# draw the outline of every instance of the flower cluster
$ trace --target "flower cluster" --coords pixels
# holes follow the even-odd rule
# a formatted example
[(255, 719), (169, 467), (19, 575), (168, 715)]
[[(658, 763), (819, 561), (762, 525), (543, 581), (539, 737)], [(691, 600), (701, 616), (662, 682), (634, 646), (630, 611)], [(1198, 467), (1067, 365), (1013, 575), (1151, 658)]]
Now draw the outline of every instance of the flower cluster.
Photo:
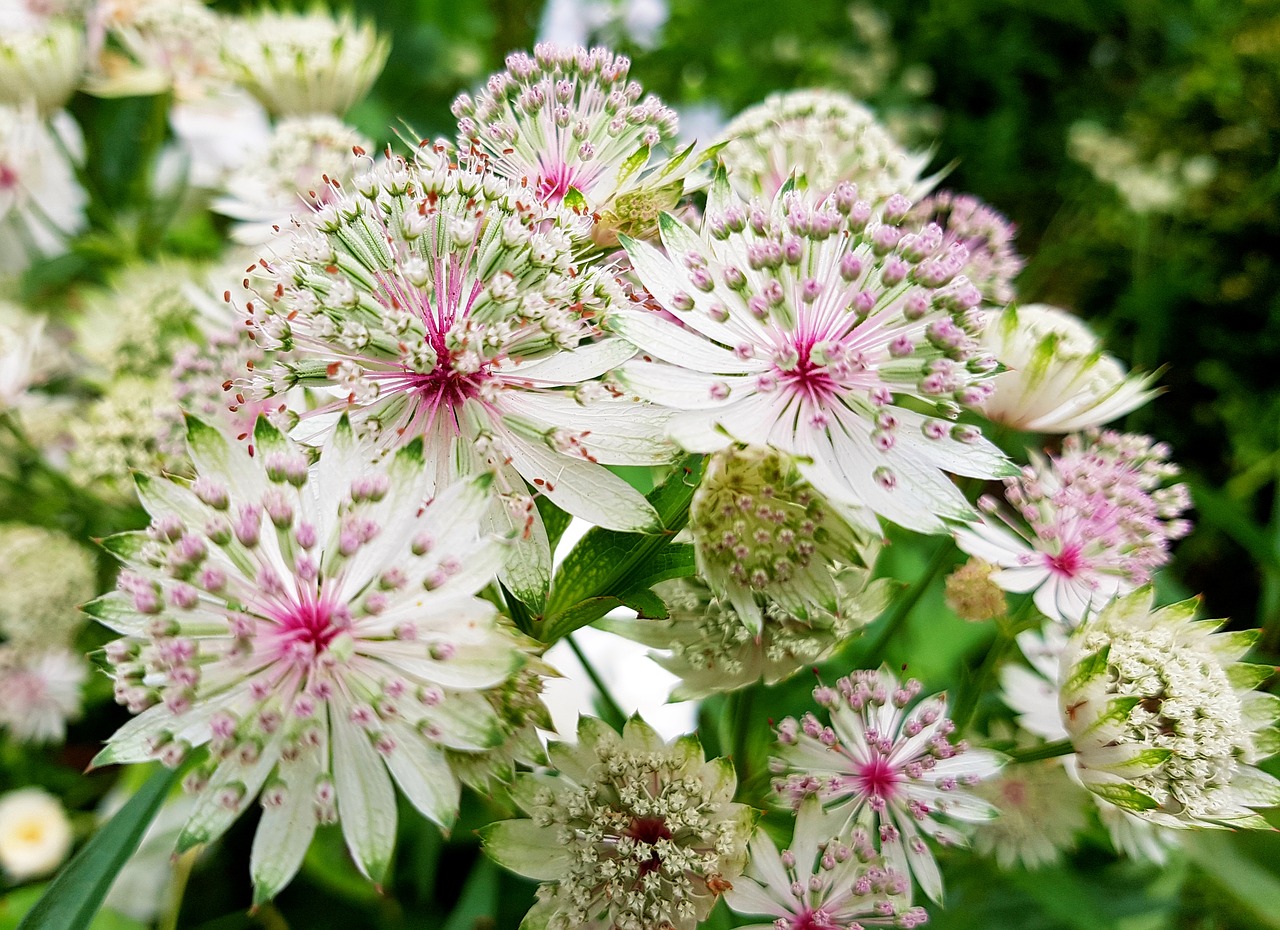
[(1036, 456), (1020, 477), (1006, 481), (1006, 499), (1018, 516), (1007, 515), (994, 498), (984, 498), (982, 504), (991, 517), (955, 531), (956, 542), (966, 551), (1001, 568), (990, 578), (1007, 591), (1034, 592), (1036, 607), (1047, 616), (1072, 626), (1113, 598), (1146, 583), (1153, 572), (1169, 560), (1168, 543), (1186, 534), (1190, 524), (1180, 517), (1191, 502), (1185, 485), (1162, 486), (1178, 469), (1167, 461), (1168, 448), (1139, 435), (1092, 431), (1066, 439), (1061, 453), (1043, 460)]
[(910, 217), (923, 228), (935, 222), (943, 229), (945, 242), (960, 242), (968, 251), (968, 258), (961, 271), (979, 290), (987, 301), (999, 306), (1007, 305), (1015, 296), (1014, 281), (1026, 263), (1013, 247), (1015, 228), (1007, 218), (975, 197), (948, 191), (940, 191), (926, 197), (914, 206)]

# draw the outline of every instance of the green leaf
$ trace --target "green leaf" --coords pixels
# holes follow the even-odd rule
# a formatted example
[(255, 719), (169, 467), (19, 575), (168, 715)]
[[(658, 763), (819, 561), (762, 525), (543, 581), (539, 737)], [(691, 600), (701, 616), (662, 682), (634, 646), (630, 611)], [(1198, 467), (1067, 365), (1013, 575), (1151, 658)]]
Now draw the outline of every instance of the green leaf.
[(545, 495), (536, 495), (535, 504), (544, 523), (550, 548), (553, 553), (572, 519), (571, 515), (558, 507)]
[(119, 872), (138, 847), (145, 833), (172, 787), (179, 779), (182, 770), (161, 769), (155, 772), (115, 816), (92, 837), (71, 861), (52, 881), (44, 894), (19, 925), (19, 930), (65, 930), (89, 926)]
[(1195, 864), (1253, 914), (1258, 921), (1257, 927), (1280, 928), (1280, 880), (1273, 870), (1246, 853), (1241, 847), (1240, 835), (1203, 831), (1186, 837), (1182, 844)]
[(701, 456), (690, 456), (660, 485), (646, 496), (661, 520), (662, 532), (654, 535), (631, 534), (597, 528), (591, 529), (566, 557), (554, 579), (546, 613), (538, 631), (540, 640), (550, 643), (599, 618), (622, 603), (622, 597), (643, 597), (640, 593), (660, 581), (689, 574), (692, 570), (692, 547), (671, 542), (687, 522), (689, 505), (701, 470)]
[(441, 930), (471, 930), (487, 921), (495, 921), (498, 904), (498, 870), (490, 860), (482, 857), (477, 859), (469, 874), (457, 904)]

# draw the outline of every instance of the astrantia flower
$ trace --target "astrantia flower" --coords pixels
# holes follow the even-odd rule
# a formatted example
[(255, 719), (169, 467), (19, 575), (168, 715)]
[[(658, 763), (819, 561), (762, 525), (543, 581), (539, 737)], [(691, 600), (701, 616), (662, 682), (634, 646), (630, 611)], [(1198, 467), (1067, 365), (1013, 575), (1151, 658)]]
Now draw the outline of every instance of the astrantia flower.
[(372, 143), (337, 118), (321, 114), (283, 119), (277, 123), (266, 146), (240, 169), (229, 176), (224, 185), (224, 195), (213, 201), (212, 209), (237, 221), (232, 230), (232, 239), (244, 245), (261, 245), (271, 240), (277, 230), (288, 226), (291, 215), (311, 211), (331, 193), (331, 181), (343, 186), (350, 181), (355, 165), (353, 150), (364, 151), (372, 148)]
[(977, 622), (1007, 615), (1007, 604), (1005, 594), (990, 578), (995, 567), (979, 559), (973, 558), (946, 577), (945, 582), (945, 605), (962, 619)]
[[(180, 101), (190, 101), (205, 95), (213, 85), (223, 81), (222, 66), (218, 56), (219, 40), (222, 30), (219, 16), (199, 0), (105, 0), (95, 6), (90, 19), (91, 52), (97, 60), (87, 88), (91, 92), (109, 96), (153, 94), (170, 89)], [(105, 39), (109, 33), (126, 55), (106, 47)]]
[(992, 383), (994, 390), (979, 406), (987, 419), (1021, 430), (1048, 433), (1066, 433), (1106, 424), (1148, 402), (1157, 392), (1151, 389), (1156, 375), (1128, 375), (1117, 359), (1103, 352), (1100, 341), (1077, 316), (1048, 305), (1011, 306), (990, 320), (982, 342), (1008, 370), (999, 373)]
[(744, 624), (758, 634), (763, 617), (759, 597), (775, 602), (782, 611), (804, 618), (814, 606), (832, 612), (837, 609), (837, 590), (833, 575), (839, 565), (866, 565), (861, 551), (866, 545), (866, 523), (873, 533), (877, 528), (870, 513), (851, 513), (823, 499), (799, 474), (792, 460), (771, 450), (731, 446), (713, 454), (691, 503), (689, 521), (699, 573), (719, 597), (729, 602)]
[[(0, 275), (18, 273), (38, 258), (52, 257), (66, 253), (68, 239), (84, 227), (86, 196), (78, 182), (64, 146), (41, 120), (33, 108), (0, 106)], [(59, 125), (71, 124), (68, 129), (74, 132), (74, 124), (66, 120)]]
[(182, 412), (174, 397), (174, 387), (167, 377), (144, 378), (120, 374), (109, 383), (105, 393), (91, 402), (78, 406), (67, 426), (69, 442), (67, 473), (75, 483), (126, 497), (132, 496), (132, 472), (189, 474), (190, 468), (183, 448), (181, 425)]
[(0, 413), (21, 407), (27, 399), (27, 390), (42, 379), (42, 362), (49, 345), (44, 332), (45, 319), (27, 317), (20, 308), (0, 301)]
[(250, 449), (191, 419), (188, 439), (198, 476), (192, 484), (169, 480), (140, 480), (139, 495), (153, 518), (148, 531), (111, 537), (105, 545), (124, 561), (118, 588), (85, 609), (124, 637), (106, 646), (118, 700), (140, 715), (111, 737), (97, 764), (159, 759), (175, 765), (195, 747), (208, 745), (210, 755), (184, 782), (200, 798), (178, 844), (180, 851), (218, 838), (259, 794), (264, 808), (250, 862), (258, 902), (274, 896), (295, 874), (318, 824), (340, 821), (352, 856), (365, 874), (380, 882), (390, 861), (396, 821), (395, 781), (419, 812), (445, 826), (456, 816), (460, 790), (445, 750), (485, 751), (508, 736), (485, 691), (500, 686), (526, 661), (523, 646), (474, 593), (490, 581), (502, 558), (501, 545), (479, 531), (488, 498), (479, 479), (442, 490), (426, 508), (421, 445), (410, 445), (375, 469), (343, 421), (313, 467), (305, 451), (261, 420)]
[(0, 725), (18, 742), (61, 744), (65, 739), (67, 722), (78, 718), (81, 710), (82, 690), (88, 671), (84, 658), (64, 647), (32, 646), (20, 650), (6, 646), (0, 649)]
[(741, 930), (837, 930), (872, 927), (914, 928), (927, 922), (924, 909), (910, 906), (910, 878), (885, 866), (862, 828), (845, 833), (845, 822), (825, 811), (819, 801), (811, 795), (799, 807), (791, 845), (780, 853), (765, 829), (757, 829), (749, 845), (747, 870), (724, 895), (728, 906), (743, 915), (769, 915), (770, 923), (748, 924)]
[(595, 718), (580, 718), (577, 747), (552, 741), (547, 750), (558, 775), (536, 773), (518, 776), (511, 794), (530, 819), (505, 820), (481, 829), (486, 851), (498, 863), (519, 874), (545, 882), (522, 926), (552, 930), (692, 930), (742, 871), (754, 815), (746, 805), (731, 803), (737, 782), (732, 765), (724, 758), (707, 762), (696, 736), (684, 736), (669, 744), (637, 716), (629, 720), (621, 736)]
[(964, 845), (964, 835), (938, 820), (939, 816), (965, 821), (983, 821), (995, 815), (994, 807), (974, 795), (973, 786), (1000, 770), (999, 754), (950, 739), (955, 727), (946, 716), (946, 696), (939, 694), (916, 703), (922, 685), (913, 679), (900, 684), (890, 671), (882, 667), (879, 671), (859, 671), (837, 681), (835, 687), (820, 686), (813, 691), (815, 700), (830, 711), (831, 724), (825, 727), (813, 714), (783, 720), (776, 730), (781, 746), (773, 767), (782, 774), (773, 784), (780, 797), (797, 809), (807, 796), (816, 794), (825, 806), (846, 821), (868, 827), (889, 866), (903, 873), (912, 873), (930, 900), (941, 900), (942, 878), (925, 836), (945, 845)]
[(62, 107), (72, 95), (84, 71), (86, 51), (83, 27), (69, 20), (50, 18), (33, 22), (26, 28), (0, 28), (0, 104), (19, 105), (32, 101), (41, 113), (48, 114)]
[(743, 197), (760, 196), (769, 201), (793, 175), (803, 178), (809, 189), (820, 196), (832, 192), (841, 181), (857, 184), (861, 197), (876, 205), (895, 193), (922, 194), (930, 185), (919, 178), (930, 157), (929, 153), (911, 153), (902, 147), (866, 106), (837, 91), (811, 89), (776, 93), (739, 114), (722, 132), (728, 143), (721, 154), (733, 185)]
[(371, 22), (358, 22), (347, 12), (335, 17), (318, 5), (308, 12), (265, 9), (227, 21), (222, 48), (222, 56), (233, 78), (258, 98), (274, 116), (300, 116), (325, 113), (341, 116), (363, 99), (381, 72), (390, 50), (390, 41), (378, 34)]
[(1106, 801), (1166, 827), (1270, 828), (1253, 809), (1280, 805), (1280, 781), (1256, 768), (1255, 763), (1276, 751), (1280, 698), (1252, 689), (1273, 674), (1274, 668), (1238, 662), (1258, 638), (1258, 630), (1215, 633), (1223, 621), (1194, 621), (1198, 599), (1153, 609), (1153, 590), (1148, 586), (1118, 600), (1080, 626), (1070, 638), (1061, 660), (1059, 710), (1077, 755), (1077, 773), (1087, 788)]
[(635, 353), (632, 345), (601, 337), (591, 321), (617, 298), (611, 279), (576, 264), (567, 228), (578, 220), (567, 210), (542, 212), (529, 188), (508, 183), (479, 167), (450, 165), (445, 155), (426, 152), (413, 164), (394, 156), (356, 177), (351, 191), (336, 192), (269, 268), (273, 277), (262, 304), (250, 303), (263, 346), (293, 350), (295, 361), (282, 361), (257, 379), (259, 392), (276, 393), (300, 384), (324, 386), (340, 396), (305, 416), (347, 409), (357, 431), (385, 449), (424, 437), (428, 467), (442, 486), (460, 472), (496, 468), (495, 488), (506, 503), (493, 517), (506, 529), (515, 528), (523, 539), (504, 577), (520, 596), (540, 601), (549, 581), (550, 557), (545, 532), (525, 481), (564, 509), (595, 524), (621, 530), (653, 530), (658, 518), (647, 500), (602, 465), (669, 462), (672, 452), (661, 436), (664, 414), (593, 381)]
[[(544, 747), (538, 729), (554, 732), (555, 728), (549, 711), (542, 699), (543, 684), (546, 677), (559, 677), (559, 673), (546, 663), (530, 655), (523, 666), (504, 682), (484, 692), (486, 698), (501, 722), (505, 738), (500, 745), (481, 751), (446, 750), (450, 765), (461, 781), (486, 794), (492, 793), (495, 783), (508, 783), (514, 778), (517, 763), (530, 767), (547, 763)], [(541, 647), (530, 641), (526, 646), (531, 653)], [(508, 631), (511, 636), (520, 638), (514, 631)]]
[(23, 881), (52, 873), (65, 860), (73, 845), (74, 835), (69, 819), (60, 801), (41, 788), (31, 787), (8, 792), (0, 797), (0, 865), (12, 880)]
[(1068, 775), (1059, 761), (1050, 759), (1006, 767), (998, 776), (975, 787), (975, 794), (993, 804), (999, 815), (974, 827), (972, 836), (973, 846), (979, 854), (995, 858), (1002, 869), (1020, 867), (1034, 869), (1055, 863), (1060, 859), (1062, 851), (1073, 848), (1076, 836), (1086, 828), (1086, 806), (1088, 796)]
[(682, 679), (672, 693), (672, 700), (687, 700), (744, 688), (762, 680), (770, 686), (828, 658), (885, 609), (895, 587), (890, 579), (871, 581), (869, 568), (844, 567), (834, 574), (837, 604), (832, 612), (811, 607), (803, 618), (790, 613), (771, 600), (763, 604), (760, 629), (752, 633), (731, 604), (716, 597), (696, 579), (667, 582), (656, 589), (668, 608), (667, 619), (601, 620), (596, 625), (664, 652), (651, 654), (654, 661)]
[[(714, 183), (701, 236), (667, 214), (661, 224), (666, 255), (643, 242), (625, 241), (637, 275), (659, 305), (679, 320), (671, 322), (640, 303), (621, 308), (610, 317), (609, 326), (642, 349), (644, 356), (621, 368), (618, 379), (641, 396), (679, 411), (670, 424), (672, 437), (692, 451), (717, 451), (734, 441), (787, 453), (816, 490), (836, 504), (865, 507), (905, 527), (924, 532), (941, 532), (947, 521), (972, 519), (972, 509), (943, 471), (986, 477), (1013, 472), (1000, 453), (973, 428), (949, 423), (962, 405), (980, 402), (995, 361), (978, 349), (980, 294), (958, 273), (967, 252), (961, 244), (944, 247), (939, 226), (905, 236), (896, 224), (906, 215), (910, 203), (895, 197), (885, 209), (883, 222), (872, 219), (872, 207), (847, 183), (820, 202), (790, 190), (768, 205), (737, 201), (722, 176)], [(932, 417), (899, 402), (909, 397), (935, 410)]]
[(1083, 436), (1068, 437), (1059, 456), (1035, 457), (1020, 477), (1006, 481), (1006, 499), (1018, 516), (1006, 513), (995, 499), (987, 496), (980, 503), (990, 515), (980, 522), (954, 530), (960, 548), (1001, 568), (990, 576), (1003, 590), (1017, 592), (1034, 591), (1035, 606), (1046, 616), (1073, 625), (1117, 596), (1144, 584), (1169, 558), (1169, 543), (1187, 533), (1190, 525), (1179, 517), (1191, 503), (1185, 485), (1160, 486), (1179, 470), (1167, 461), (1168, 448), (1140, 435), (1091, 431)]
[(69, 645), (84, 620), (78, 607), (93, 597), (97, 589), (96, 569), (90, 552), (66, 535), (39, 527), (11, 524), (0, 526), (0, 581), (0, 631), (9, 643), (23, 650)]
[(616, 246), (618, 234), (647, 237), (653, 234), (659, 213), (674, 207), (683, 191), (685, 174), (696, 165), (690, 144), (661, 166), (645, 170), (655, 149), (676, 139), (677, 114), (652, 95), (643, 97), (642, 85), (627, 79), (631, 61), (606, 49), (538, 44), (533, 56), (520, 52), (507, 57), (507, 71), (493, 75), (476, 99), (464, 93), (452, 104), (459, 123), (459, 148), (487, 154), (494, 174), (532, 186), (535, 196), (544, 203), (566, 203), (594, 216), (593, 237), (600, 246)]
[(979, 289), (987, 301), (997, 305), (1008, 304), (1015, 296), (1013, 281), (1026, 263), (1014, 249), (1012, 243), (1016, 231), (1014, 226), (1006, 217), (973, 196), (941, 190), (921, 200), (911, 211), (910, 219), (922, 227), (935, 222), (944, 230), (944, 242), (961, 242), (968, 250), (968, 258), (961, 272)]

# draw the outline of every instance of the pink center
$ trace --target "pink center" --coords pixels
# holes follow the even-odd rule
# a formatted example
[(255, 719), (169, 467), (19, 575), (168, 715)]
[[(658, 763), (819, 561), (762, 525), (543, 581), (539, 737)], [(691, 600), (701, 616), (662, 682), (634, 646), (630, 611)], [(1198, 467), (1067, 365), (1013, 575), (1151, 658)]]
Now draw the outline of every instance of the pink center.
[(868, 795), (880, 798), (887, 801), (893, 796), (901, 779), (899, 772), (883, 756), (875, 755), (871, 760), (860, 765), (855, 776), (859, 789)]
[(18, 180), (17, 172), (7, 164), (0, 163), (0, 190), (8, 190), (16, 187)]
[[(624, 834), (638, 842), (653, 846), (661, 840), (670, 840), (673, 835), (662, 817), (642, 817), (634, 819)], [(642, 877), (661, 868), (661, 858), (655, 849), (648, 860), (640, 864), (638, 874)]]
[(1005, 781), (1001, 788), (1001, 792), (1005, 800), (1014, 807), (1022, 807), (1026, 802), (1026, 796), (1027, 792), (1025, 783), (1014, 779), (1010, 779)]
[(271, 612), (279, 627), (278, 645), (282, 653), (296, 659), (308, 660), (322, 653), (343, 629), (337, 622), (333, 605), (324, 598), (317, 599), (308, 597)]
[(1076, 545), (1068, 545), (1059, 554), (1046, 554), (1045, 560), (1048, 567), (1051, 571), (1066, 578), (1075, 578), (1085, 567), (1080, 547)]
[(790, 919), (789, 930), (835, 930), (838, 926), (826, 912), (821, 909), (815, 910), (807, 909)]
[(539, 175), (535, 188), (535, 193), (539, 200), (552, 203), (562, 202), (571, 187), (575, 187), (576, 179), (576, 173), (573, 167), (563, 163), (559, 163), (552, 166)]

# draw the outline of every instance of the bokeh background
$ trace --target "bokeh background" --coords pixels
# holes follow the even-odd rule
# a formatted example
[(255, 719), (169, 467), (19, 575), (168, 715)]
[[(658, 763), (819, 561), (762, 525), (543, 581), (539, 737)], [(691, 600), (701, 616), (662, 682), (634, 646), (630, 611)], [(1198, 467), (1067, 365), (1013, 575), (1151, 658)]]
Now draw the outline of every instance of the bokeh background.
[[(393, 39), (390, 59), (372, 94), (348, 118), (373, 139), (386, 139), (395, 125), (422, 136), (452, 135), (451, 100), (500, 67), (504, 54), (541, 38), (608, 43), (633, 57), (633, 76), (681, 112), (684, 135), (710, 139), (727, 118), (775, 90), (819, 85), (847, 91), (869, 103), (906, 143), (932, 150), (946, 187), (976, 194), (1015, 220), (1027, 266), (1018, 283), (1022, 300), (1066, 306), (1090, 320), (1113, 352), (1139, 369), (1163, 368), (1164, 394), (1122, 424), (1168, 441), (1194, 493), (1196, 530), (1178, 545), (1175, 567), (1161, 580), (1169, 595), (1203, 593), (1206, 614), (1265, 630), (1258, 662), (1280, 655), (1280, 194), (1280, 4), (1273, 0), (815, 0), (795, 4), (746, 0), (360, 0), (353, 8)], [(1244, 930), (1280, 926), (1280, 843), (1275, 836), (1196, 835), (1164, 867), (1114, 860), (1100, 834), (1057, 867), (1008, 873), (963, 852), (947, 856), (948, 901), (929, 926), (944, 928), (1008, 927), (1017, 930)], [(451, 840), (413, 816), (403, 816), (394, 880), (381, 896), (356, 874), (335, 830), (323, 831), (300, 878), (268, 909), (248, 915), (247, 857), (252, 817), (194, 866), (175, 926), (212, 930), (356, 927), (515, 928), (533, 889), (479, 857), (471, 827), (495, 815), (473, 795)], [(226, 238), (217, 218), (198, 210), (138, 233), (138, 202), (167, 131), (164, 97), (92, 98), (80, 94), (70, 108), (86, 132), (92, 230), (69, 256), (39, 265), (21, 280), (21, 297), (33, 307), (55, 307), (71, 287), (103, 280), (128, 262), (161, 254), (213, 259)], [(956, 620), (935, 589), (918, 602), (890, 656), (939, 688), (981, 656), (991, 631)], [(52, 761), (18, 755), (3, 760), (6, 779), (62, 783), (69, 802), (103, 792), (112, 775), (75, 780), (77, 734), (109, 732), (118, 708), (102, 705), (71, 731), (69, 755)], [(137, 512), (48, 508), (49, 494), (3, 500), (6, 519), (58, 526), (81, 538), (141, 524)], [(804, 709), (811, 683), (807, 680), (754, 694), (761, 719), (745, 765), (763, 773), (769, 734), (762, 720)], [(886, 554), (901, 578), (921, 573), (933, 549), (903, 540)], [(704, 740), (716, 752), (718, 704), (702, 709)], [(23, 903), (12, 895), (0, 908), (0, 929), (15, 925)], [(844, 672), (859, 657), (857, 644), (830, 666)], [(127, 918), (105, 915), (95, 927), (136, 928)], [(219, 1), (213, 6), (233, 12), (255, 4)], [(708, 926), (731, 926), (722, 908)]]

